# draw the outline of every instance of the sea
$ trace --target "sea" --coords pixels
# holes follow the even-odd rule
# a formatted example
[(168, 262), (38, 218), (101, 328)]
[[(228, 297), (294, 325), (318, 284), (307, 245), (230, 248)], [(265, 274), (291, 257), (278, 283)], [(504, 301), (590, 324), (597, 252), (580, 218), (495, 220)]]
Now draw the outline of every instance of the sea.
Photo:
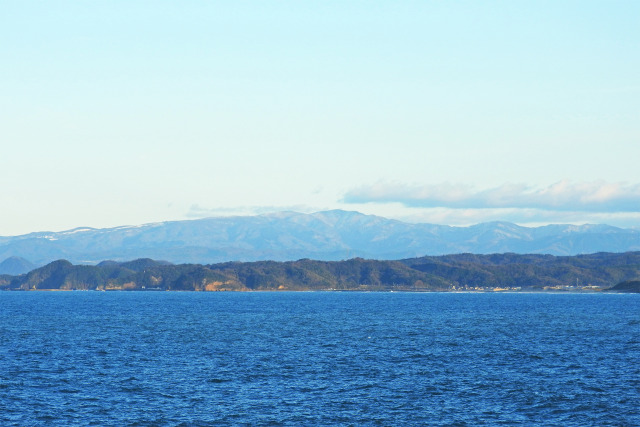
[(179, 292), (92, 292), (0, 292), (0, 426), (205, 426), (228, 425), (305, 426), (416, 425), (437, 426), (640, 426), (640, 295), (636, 294), (277, 292), (217, 293)]

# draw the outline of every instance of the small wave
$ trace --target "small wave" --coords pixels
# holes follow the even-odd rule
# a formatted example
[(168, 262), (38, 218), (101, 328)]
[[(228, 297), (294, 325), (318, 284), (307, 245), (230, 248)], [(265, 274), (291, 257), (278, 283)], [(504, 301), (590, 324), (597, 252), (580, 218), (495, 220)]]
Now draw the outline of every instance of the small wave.
[(209, 383), (215, 383), (213, 384), (221, 383), (225, 383), (233, 381), (231, 380), (233, 379), (221, 378), (211, 378), (206, 381)]

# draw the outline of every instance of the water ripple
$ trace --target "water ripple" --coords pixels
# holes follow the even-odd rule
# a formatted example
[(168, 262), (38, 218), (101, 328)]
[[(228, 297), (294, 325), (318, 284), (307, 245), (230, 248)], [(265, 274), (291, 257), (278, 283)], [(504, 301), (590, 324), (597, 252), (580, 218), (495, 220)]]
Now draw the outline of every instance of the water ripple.
[(277, 425), (565, 425), (640, 425), (637, 399), (640, 394), (640, 297), (630, 295), (267, 293), (241, 294), (150, 293), (25, 293), (0, 293), (0, 425), (129, 425), (146, 426)]

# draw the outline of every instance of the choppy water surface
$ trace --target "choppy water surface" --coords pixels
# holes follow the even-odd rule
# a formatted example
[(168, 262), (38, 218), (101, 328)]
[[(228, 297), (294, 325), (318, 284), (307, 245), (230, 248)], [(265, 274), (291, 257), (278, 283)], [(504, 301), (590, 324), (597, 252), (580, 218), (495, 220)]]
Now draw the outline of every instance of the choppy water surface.
[(200, 293), (0, 292), (0, 425), (180, 425), (197, 426), (239, 424), (278, 425), (536, 425), (640, 425), (640, 295), (458, 294), (362, 293)]

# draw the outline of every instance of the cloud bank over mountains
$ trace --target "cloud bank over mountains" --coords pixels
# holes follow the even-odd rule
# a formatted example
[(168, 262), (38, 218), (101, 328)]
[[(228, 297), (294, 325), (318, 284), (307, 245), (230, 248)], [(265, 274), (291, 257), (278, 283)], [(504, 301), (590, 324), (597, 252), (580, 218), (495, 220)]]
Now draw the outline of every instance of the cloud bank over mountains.
[(483, 209), (506, 208), (551, 210), (560, 211), (607, 212), (640, 212), (640, 184), (608, 183), (603, 181), (576, 183), (564, 180), (542, 188), (535, 188), (522, 184), (505, 184), (501, 186), (483, 190), (475, 190), (471, 185), (445, 183), (434, 185), (412, 185), (396, 183), (380, 183), (351, 190), (343, 197), (346, 203), (391, 203), (395, 202), (412, 207), (441, 207), (459, 209)]
[[(337, 203), (340, 209), (355, 210), (372, 215), (380, 215), (411, 223), (425, 223), (467, 226), (484, 222), (505, 221), (533, 227), (551, 224), (607, 224), (625, 228), (640, 228), (640, 184), (601, 181), (581, 182), (562, 180), (547, 186), (540, 187), (524, 184), (507, 183), (493, 188), (480, 189), (469, 184), (447, 182), (425, 185), (383, 181), (349, 189)], [(194, 203), (185, 218), (204, 218), (214, 216), (232, 216), (259, 215), (284, 211), (311, 213), (330, 209), (331, 202), (315, 205), (216, 207), (202, 207)]]

